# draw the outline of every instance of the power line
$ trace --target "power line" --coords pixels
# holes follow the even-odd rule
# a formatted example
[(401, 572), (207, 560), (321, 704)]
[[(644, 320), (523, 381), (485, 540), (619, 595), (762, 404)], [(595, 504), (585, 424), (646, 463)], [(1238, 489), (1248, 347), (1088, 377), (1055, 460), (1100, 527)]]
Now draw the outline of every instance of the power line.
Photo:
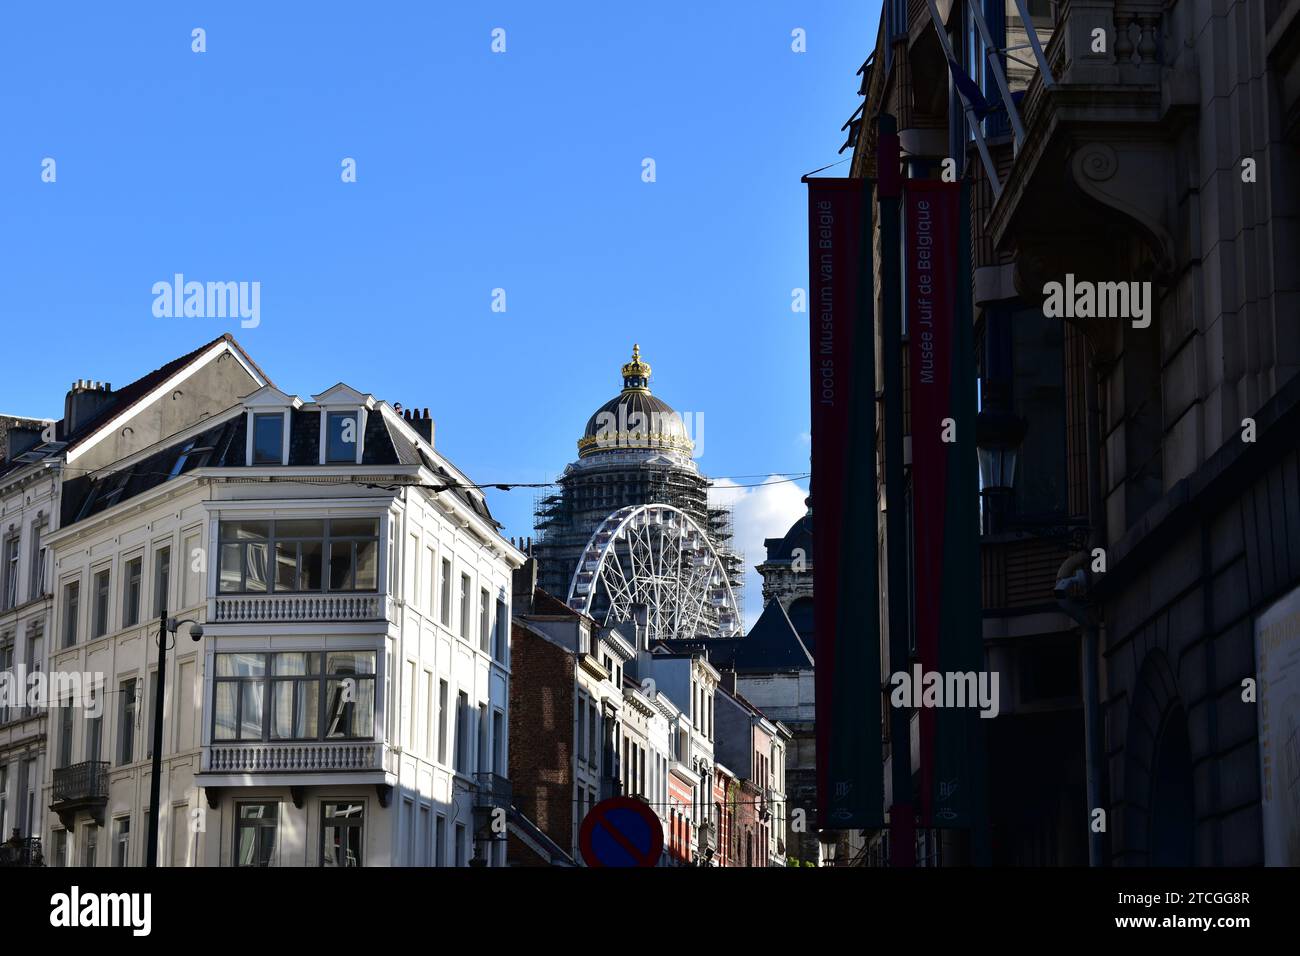
[[(558, 481), (544, 482), (497, 481), (481, 482), (447, 481), (437, 485), (414, 482), (378, 482), (359, 476), (352, 478), (330, 478), (275, 476), (204, 475), (201, 480), (218, 481), (229, 483), (285, 483), (315, 485), (355, 485), (372, 489), (395, 490), (402, 488), (414, 488), (439, 492), (450, 490), (495, 490), (504, 491), (560, 487), (562, 483)], [(732, 484), (716, 490), (725, 491), (731, 488), (752, 488), (801, 481), (811, 477), (811, 473), (774, 473), (765, 476), (760, 474), (750, 475), (718, 476), (708, 479), (712, 481), (733, 481), (738, 478), (767, 477), (765, 481)], [(171, 478), (180, 476), (168, 472), (132, 471), (131, 476)], [(91, 475), (98, 469), (65, 469), (65, 474)]]

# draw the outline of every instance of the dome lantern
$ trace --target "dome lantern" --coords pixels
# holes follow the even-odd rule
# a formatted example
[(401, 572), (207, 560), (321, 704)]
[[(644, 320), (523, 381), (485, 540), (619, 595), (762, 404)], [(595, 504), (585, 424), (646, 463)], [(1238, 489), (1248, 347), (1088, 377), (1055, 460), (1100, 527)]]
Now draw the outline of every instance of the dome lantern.
[(640, 360), (639, 344), (634, 344), (631, 362), (624, 364), (621, 371), (624, 382), (624, 391), (637, 389), (649, 392), (648, 381), (651, 371), (651, 367)]

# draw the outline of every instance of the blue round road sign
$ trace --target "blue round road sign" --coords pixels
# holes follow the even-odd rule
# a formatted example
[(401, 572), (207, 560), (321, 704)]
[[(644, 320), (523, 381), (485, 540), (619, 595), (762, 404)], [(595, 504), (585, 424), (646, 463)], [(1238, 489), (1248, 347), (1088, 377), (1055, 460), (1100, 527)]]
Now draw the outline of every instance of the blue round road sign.
[(614, 797), (599, 802), (590, 810), (582, 822), (579, 833), (579, 847), (586, 863), (593, 867), (652, 867), (658, 864), (664, 846), (662, 824), (649, 806), (641, 800), (628, 797)]

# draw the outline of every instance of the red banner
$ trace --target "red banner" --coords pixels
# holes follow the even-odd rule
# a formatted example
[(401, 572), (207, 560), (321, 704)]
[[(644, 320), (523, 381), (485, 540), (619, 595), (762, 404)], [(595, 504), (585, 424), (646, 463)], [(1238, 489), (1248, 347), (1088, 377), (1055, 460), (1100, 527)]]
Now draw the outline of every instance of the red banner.
[(816, 719), (819, 826), (829, 829), (882, 826), (883, 781), (879, 697), (863, 690), (880, 685), (875, 467), (874, 298), (871, 257), (871, 182), (858, 179), (809, 179), (810, 349), (813, 517)]
[[(906, 331), (908, 338), (912, 495), (915, 567), (914, 633), (923, 670), (928, 673), (940, 670), (940, 614), (943, 595), (943, 566), (949, 450), (956, 438), (956, 427), (973, 430), (973, 421), (956, 422), (952, 396), (955, 281), (957, 276), (960, 186), (933, 180), (907, 180), (904, 190), (904, 242)], [(934, 825), (932, 807), (936, 713), (932, 707), (920, 709), (920, 808), (923, 825)]]

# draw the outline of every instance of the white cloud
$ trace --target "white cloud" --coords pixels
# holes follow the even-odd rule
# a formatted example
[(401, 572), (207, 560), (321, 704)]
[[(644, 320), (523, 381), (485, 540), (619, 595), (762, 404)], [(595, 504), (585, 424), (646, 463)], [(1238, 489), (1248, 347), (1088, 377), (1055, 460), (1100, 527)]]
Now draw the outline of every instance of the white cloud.
[(762, 578), (753, 568), (765, 559), (764, 539), (784, 536), (794, 522), (805, 514), (808, 491), (795, 482), (772, 476), (765, 483), (746, 488), (726, 478), (716, 480), (709, 494), (710, 506), (729, 506), (732, 510), (734, 531), (733, 546), (744, 555), (746, 568), (743, 611), (746, 630), (755, 622), (762, 610)]

